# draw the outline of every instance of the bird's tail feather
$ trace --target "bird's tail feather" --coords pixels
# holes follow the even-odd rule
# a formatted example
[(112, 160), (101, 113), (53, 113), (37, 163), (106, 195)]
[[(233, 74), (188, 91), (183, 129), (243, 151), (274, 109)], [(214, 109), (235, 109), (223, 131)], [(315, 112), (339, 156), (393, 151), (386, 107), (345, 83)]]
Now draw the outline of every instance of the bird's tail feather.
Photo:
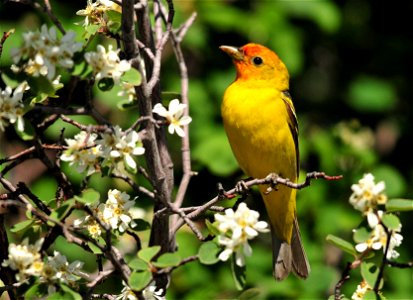
[(310, 271), (310, 267), (305, 253), (302, 244), (297, 219), (295, 219), (294, 222), (293, 233), (291, 241), (291, 244), (281, 240), (275, 235), (275, 231), (271, 229), (273, 248), (273, 275), (276, 280), (280, 281), (284, 279), (288, 276), (291, 271), (299, 277), (304, 279), (308, 277)]

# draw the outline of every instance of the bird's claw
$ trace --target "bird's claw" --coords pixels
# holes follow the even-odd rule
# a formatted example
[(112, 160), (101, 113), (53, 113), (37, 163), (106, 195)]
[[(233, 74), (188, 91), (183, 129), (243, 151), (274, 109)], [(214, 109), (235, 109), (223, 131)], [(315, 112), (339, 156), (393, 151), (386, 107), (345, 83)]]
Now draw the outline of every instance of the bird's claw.
[(269, 181), (269, 185), (265, 193), (266, 194), (268, 194), (274, 190), (277, 191), (278, 189), (278, 183), (279, 175), (275, 173), (271, 173), (265, 178)]
[(237, 194), (241, 196), (241, 198), (245, 198), (247, 196), (249, 189), (245, 182), (246, 181), (241, 180), (236, 183), (235, 189)]

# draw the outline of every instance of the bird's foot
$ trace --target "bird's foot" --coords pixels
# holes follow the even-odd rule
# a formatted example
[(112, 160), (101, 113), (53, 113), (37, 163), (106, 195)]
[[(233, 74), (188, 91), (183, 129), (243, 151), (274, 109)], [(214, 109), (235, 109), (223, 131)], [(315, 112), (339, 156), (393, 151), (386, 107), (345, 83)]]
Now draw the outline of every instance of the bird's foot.
[(239, 195), (241, 199), (245, 199), (247, 196), (249, 191), (249, 187), (246, 184), (244, 180), (241, 180), (237, 182), (235, 188), (236, 194), (238, 194)]
[(269, 185), (265, 193), (266, 194), (268, 194), (274, 190), (276, 191), (278, 190), (278, 186), (279, 182), (278, 181), (280, 177), (279, 175), (275, 173), (271, 173), (265, 178), (269, 183)]

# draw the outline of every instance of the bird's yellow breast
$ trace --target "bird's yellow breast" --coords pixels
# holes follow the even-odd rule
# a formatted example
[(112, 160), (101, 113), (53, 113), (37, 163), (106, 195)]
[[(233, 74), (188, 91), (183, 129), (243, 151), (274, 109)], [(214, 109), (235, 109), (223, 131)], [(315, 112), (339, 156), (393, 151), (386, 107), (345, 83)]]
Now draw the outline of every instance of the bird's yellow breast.
[[(249, 82), (236, 81), (226, 90), (221, 108), (224, 125), (231, 147), (240, 166), (247, 175), (256, 178), (263, 178), (272, 172), (296, 182), (297, 176), (297, 159), (295, 142), (289, 126), (290, 122), (286, 104), (282, 97), (282, 92), (274, 88), (268, 87), (257, 87), (256, 83), (251, 86)], [(280, 185), (278, 190), (266, 195), (264, 193), (266, 187), (260, 187), (272, 225), (280, 238), (290, 242), (293, 223), (295, 215), (295, 190)]]
[(275, 172), (281, 176), (296, 180), (296, 155), (294, 139), (291, 133), (289, 125), (289, 116), (280, 91), (270, 88), (255, 89), (243, 88), (242, 84), (235, 82), (226, 90), (221, 108), (224, 124), (231, 146), (238, 161), (241, 167), (249, 176), (256, 177), (262, 177), (268, 175), (268, 173)]

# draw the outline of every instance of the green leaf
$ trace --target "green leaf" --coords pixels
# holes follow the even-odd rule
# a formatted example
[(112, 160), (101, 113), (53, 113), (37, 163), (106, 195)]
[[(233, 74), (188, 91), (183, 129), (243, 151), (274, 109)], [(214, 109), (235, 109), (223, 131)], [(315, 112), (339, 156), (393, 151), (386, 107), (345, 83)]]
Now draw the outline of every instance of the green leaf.
[(373, 290), (370, 290), (366, 291), (366, 292), (363, 297), (363, 300), (382, 300), (386, 299), (380, 294), (376, 294)]
[(112, 89), (114, 85), (114, 80), (111, 78), (103, 78), (99, 80), (97, 84), (98, 88), (102, 91), (108, 91)]
[(87, 205), (88, 204), (92, 204), (97, 202), (100, 198), (100, 193), (97, 191), (91, 188), (90, 188), (83, 190), (79, 196), (74, 196), (74, 199), (77, 201)]
[(88, 242), (87, 244), (92, 252), (94, 253), (92, 254), (101, 254), (103, 253), (102, 250), (93, 243), (92, 242)]
[(400, 227), (401, 223), (399, 219), (396, 215), (392, 214), (384, 214), (382, 218), (382, 221), (387, 228), (391, 230), (398, 230)]
[(363, 261), (361, 265), (361, 274), (364, 280), (367, 282), (370, 287), (374, 287), (379, 273), (379, 268), (373, 263)]
[(133, 219), (133, 220), (136, 224), (136, 226), (132, 228), (135, 231), (142, 231), (149, 230), (151, 228), (151, 224), (148, 222), (142, 219)]
[(92, 35), (96, 34), (96, 33), (100, 27), (99, 25), (94, 24), (90, 24), (85, 27), (85, 30), (88, 35), (88, 36), (92, 36)]
[(54, 219), (60, 220), (66, 217), (67, 215), (74, 206), (75, 202), (74, 199), (70, 199), (66, 201), (61, 205), (61, 206), (56, 209), (53, 210), (50, 216), (52, 218), (56, 218)]
[(260, 296), (261, 292), (261, 290), (257, 288), (251, 288), (244, 291), (239, 295), (238, 299), (241, 300), (248, 300), (259, 299), (258, 297)]
[(139, 258), (136, 257), (132, 259), (128, 264), (131, 268), (137, 271), (140, 271), (149, 270), (149, 266), (148, 262), (145, 261)]
[(121, 80), (125, 82), (129, 83), (135, 86), (139, 86), (141, 83), (142, 77), (139, 71), (134, 68), (132, 68), (126, 72), (121, 76)]
[(47, 290), (47, 286), (44, 284), (34, 284), (26, 291), (25, 295), (25, 299), (38, 299), (42, 297), (40, 296), (47, 295), (48, 291)]
[(138, 252), (137, 256), (146, 262), (149, 262), (158, 254), (161, 249), (161, 247), (159, 246), (154, 246), (150, 247), (144, 248)]
[(344, 251), (350, 254), (355, 255), (356, 255), (356, 252), (352, 244), (349, 242), (339, 237), (329, 234), (326, 238), (327, 241)]
[(246, 267), (244, 266), (238, 266), (236, 263), (236, 255), (232, 255), (231, 258), (231, 269), (234, 281), (235, 281), (236, 288), (239, 290), (243, 290), (246, 284)]
[(2, 72), (1, 75), (1, 77), (3, 81), (5, 84), (13, 89), (14, 89), (23, 81), (18, 75), (14, 73), (6, 74), (6, 72)]
[(10, 230), (11, 232), (16, 233), (23, 230), (27, 229), (27, 228), (32, 226), (34, 223), (34, 221), (32, 220), (27, 220), (20, 222), (12, 226), (12, 228)]
[(46, 299), (51, 300), (59, 300), (63, 299), (68, 300), (80, 300), (82, 299), (81, 295), (76, 292), (69, 287), (63, 284), (61, 284), (58, 286), (62, 289), (61, 290), (48, 296)]
[(108, 15), (108, 20), (107, 25), (109, 29), (111, 32), (116, 34), (119, 30), (121, 26), (121, 15), (119, 12), (111, 10), (107, 10), (106, 13), (107, 17)]
[(207, 241), (200, 246), (198, 253), (199, 259), (202, 264), (210, 265), (213, 264), (217, 263), (219, 261), (218, 257), (218, 253), (219, 253), (221, 249), (220, 248), (217, 244), (211, 241)]
[(138, 272), (133, 272), (130, 277), (129, 280), (129, 284), (132, 289), (139, 291), (143, 289), (151, 282), (152, 278), (152, 273), (148, 270), (144, 270), (146, 271)]
[(76, 64), (72, 72), (72, 75), (78, 76), (84, 79), (89, 76), (92, 72), (93, 71), (91, 67), (83, 60), (82, 61)]
[(47, 77), (43, 76), (33, 77), (30, 76), (26, 78), (28, 82), (30, 87), (30, 91), (35, 95), (35, 97), (32, 101), (32, 103), (39, 103), (43, 101), (49, 96), (54, 96), (55, 94), (55, 89), (51, 82)]
[(365, 227), (361, 227), (354, 231), (353, 236), (354, 241), (357, 243), (361, 243), (365, 242), (370, 238), (371, 234)]
[(35, 131), (31, 123), (27, 122), (24, 122), (24, 130), (19, 132), (17, 123), (14, 124), (14, 127), (16, 132), (21, 139), (25, 141), (33, 140), (35, 137)]
[(406, 211), (412, 211), (413, 209), (413, 200), (407, 199), (389, 199), (385, 206), (387, 212)]
[(154, 265), (157, 267), (162, 268), (178, 266), (181, 260), (181, 259), (180, 255), (176, 252), (172, 253), (167, 253), (163, 254), (158, 258), (156, 262), (153, 262), (153, 266)]
[(205, 221), (206, 228), (207, 227), (209, 232), (213, 235), (217, 236), (219, 233), (219, 231), (216, 226), (207, 219)]

